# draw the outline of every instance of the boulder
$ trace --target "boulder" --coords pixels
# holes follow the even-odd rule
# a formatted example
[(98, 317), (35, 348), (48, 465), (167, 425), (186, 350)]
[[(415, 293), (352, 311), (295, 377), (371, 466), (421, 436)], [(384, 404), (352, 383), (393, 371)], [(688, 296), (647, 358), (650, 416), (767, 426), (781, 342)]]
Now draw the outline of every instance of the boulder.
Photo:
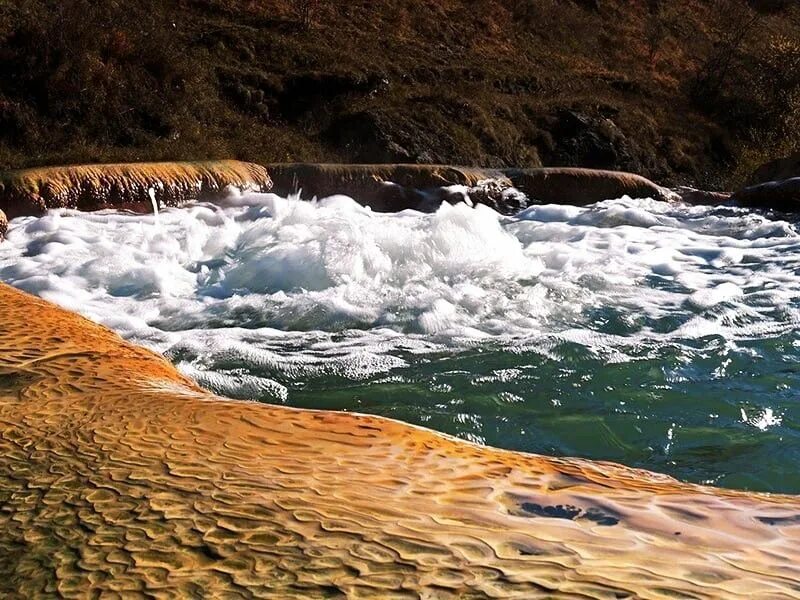
[(605, 200), (618, 198), (626, 195), (635, 198), (651, 198), (664, 201), (674, 201), (680, 199), (677, 195), (645, 178), (634, 174), (622, 172), (575, 168), (543, 168), (541, 169), (505, 169), (501, 172), (510, 179), (514, 186), (533, 200), (544, 203), (586, 205)]
[(748, 187), (735, 193), (732, 197), (733, 202), (739, 206), (752, 208), (771, 209), (786, 212), (800, 212), (800, 177), (776, 181), (772, 181)]
[(753, 186), (764, 183), (800, 177), (800, 152), (788, 157), (780, 158), (770, 161), (757, 168), (747, 181), (747, 186)]
[(178, 206), (188, 202), (200, 200), (213, 200), (220, 197), (227, 186), (268, 192), (272, 185), (265, 168), (251, 163), (227, 161), (141, 163), (66, 166), (48, 167), (0, 172), (0, 208), (11, 218), (24, 215), (38, 215), (51, 208), (74, 208), (82, 210), (97, 210), (105, 208), (118, 208), (147, 212), (151, 210), (151, 191), (160, 206)]
[(486, 180), (496, 181), (498, 191), (510, 187), (512, 182), (498, 170), (490, 169), (436, 165), (410, 165), (406, 164), (362, 165), (288, 163), (267, 165), (267, 170), (274, 184), (273, 191), (282, 196), (301, 192), (304, 198), (316, 197), (320, 198), (337, 194), (347, 195), (378, 212), (389, 212), (407, 209), (435, 209), (443, 200), (455, 198), (445, 189), (451, 186), (465, 186), (471, 188)]
[[(634, 172), (665, 173), (670, 171), (663, 154), (646, 141), (650, 136), (629, 136), (617, 122), (618, 110), (605, 106), (585, 111), (563, 108), (538, 119), (538, 128), (545, 133), (536, 144), (543, 164), (553, 167), (572, 167)], [(622, 86), (631, 85), (627, 79), (611, 81), (609, 85)]]

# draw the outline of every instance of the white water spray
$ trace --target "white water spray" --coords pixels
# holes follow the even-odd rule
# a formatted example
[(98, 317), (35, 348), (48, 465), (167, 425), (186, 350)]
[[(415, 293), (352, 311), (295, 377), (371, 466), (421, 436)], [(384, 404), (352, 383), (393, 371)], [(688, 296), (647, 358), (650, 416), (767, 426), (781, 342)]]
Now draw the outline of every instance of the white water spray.
[[(150, 195), (159, 228), (143, 227), (141, 216), (56, 210), (43, 217), (14, 219), (0, 253), (0, 279), (59, 303), (160, 350), (202, 338), (205, 344), (258, 353), (254, 360), (278, 360), (252, 340), (261, 337), (296, 336), (304, 348), (339, 335), (336, 352), (348, 351), (346, 368), (357, 372), (382, 371), (398, 361), (390, 349), (399, 346), (421, 350), (469, 345), (485, 339), (542, 348), (553, 336), (626, 360), (628, 346), (648, 340), (687, 340), (716, 335), (734, 342), (793, 331), (800, 323), (800, 279), (796, 267), (800, 238), (792, 224), (729, 208), (683, 207), (647, 200), (620, 199), (585, 208), (547, 205), (528, 208), (514, 217), (503, 217), (485, 206), (443, 205), (434, 215), (408, 211), (391, 214), (373, 213), (343, 195), (309, 203), (268, 194), (234, 195), (220, 206), (201, 204), (160, 212), (152, 189)], [(304, 364), (317, 359), (301, 351)]]
[(158, 203), (156, 197), (154, 188), (150, 187), (148, 191), (149, 196), (153, 210), (155, 225), (156, 223), (156, 227), (160, 228), (159, 215)]

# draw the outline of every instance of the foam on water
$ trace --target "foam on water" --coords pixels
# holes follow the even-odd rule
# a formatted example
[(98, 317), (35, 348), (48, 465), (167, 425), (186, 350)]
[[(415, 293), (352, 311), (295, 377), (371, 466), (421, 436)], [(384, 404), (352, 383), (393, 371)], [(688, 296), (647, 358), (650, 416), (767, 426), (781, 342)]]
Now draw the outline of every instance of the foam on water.
[[(463, 387), (491, 386), (493, 402), (507, 410), (533, 397), (525, 381), (533, 366), (573, 382), (576, 395), (603, 392), (581, 382), (582, 372), (647, 361), (657, 363), (658, 377), (643, 374), (642, 387), (674, 389), (696, 379), (699, 367), (705, 382), (730, 373), (730, 361), (745, 364), (771, 353), (792, 364), (799, 362), (795, 334), (800, 316), (800, 235), (790, 222), (727, 207), (690, 207), (624, 198), (587, 207), (536, 205), (508, 218), (484, 206), (444, 205), (435, 213), (375, 214), (343, 195), (309, 203), (268, 194), (232, 195), (221, 207), (207, 204), (160, 211), (158, 217), (104, 212), (86, 214), (65, 210), (11, 221), (7, 242), (0, 246), (0, 279), (83, 314), (165, 354), (204, 385), (231, 396), (315, 405), (303, 397), (303, 390), (336, 388), (358, 400), (354, 385), (416, 386), (424, 378), (431, 411), (408, 418), (480, 441), (498, 442), (479, 411), (452, 410), (468, 394)], [(741, 405), (731, 406), (731, 417), (739, 425), (764, 433), (789, 426), (784, 406)], [(570, 393), (551, 383), (543, 403), (560, 409), (571, 404)], [(587, 452), (544, 435), (542, 445), (510, 444), (524, 449)], [(671, 438), (657, 446), (674, 452), (680, 441), (672, 418), (663, 417)], [(474, 357), (481, 354), (488, 370), (461, 367), (459, 357)], [(532, 428), (529, 422), (517, 426), (520, 437)], [(450, 425), (435, 422), (446, 411)], [(707, 370), (697, 366), (710, 357)]]
[(8, 244), (3, 246), (0, 276), (6, 281), (75, 309), (137, 338), (164, 337), (161, 332), (220, 326), (220, 322), (293, 331), (336, 331), (380, 328), (447, 341), (490, 336), (508, 339), (560, 333), (576, 327), (593, 330), (592, 311), (598, 307), (615, 310), (627, 336), (672, 335), (687, 337), (716, 333), (734, 340), (793, 327), (799, 314), (792, 302), (800, 295), (800, 280), (792, 269), (800, 240), (792, 224), (730, 209), (678, 208), (652, 201), (617, 200), (586, 208), (538, 205), (506, 219), (485, 206), (445, 205), (434, 215), (415, 213), (375, 214), (342, 196), (311, 203), (253, 194), (234, 197), (223, 207), (204, 205), (162, 212), (161, 219), (110, 213), (82, 214), (57, 210), (41, 218), (22, 218), (12, 222)]

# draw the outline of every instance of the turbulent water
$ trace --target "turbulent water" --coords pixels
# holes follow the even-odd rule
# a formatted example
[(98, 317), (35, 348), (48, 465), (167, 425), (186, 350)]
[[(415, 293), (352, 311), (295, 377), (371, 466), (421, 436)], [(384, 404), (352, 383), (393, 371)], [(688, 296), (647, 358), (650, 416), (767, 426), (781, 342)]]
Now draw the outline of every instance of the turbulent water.
[(423, 425), (479, 443), (541, 453), (606, 459), (665, 472), (687, 480), (739, 488), (800, 493), (800, 425), (797, 394), (800, 368), (800, 236), (793, 223), (732, 208), (687, 207), (625, 198), (588, 207), (534, 206), (508, 218), (482, 206), (444, 205), (435, 213), (374, 214), (344, 196), (312, 203), (265, 194), (234, 196), (221, 206), (201, 204), (152, 216), (54, 211), (43, 217), (14, 219), (6, 243), (0, 245), (0, 279), (110, 326), (129, 339), (161, 351), (203, 385), (227, 396), (307, 407), (376, 413)]

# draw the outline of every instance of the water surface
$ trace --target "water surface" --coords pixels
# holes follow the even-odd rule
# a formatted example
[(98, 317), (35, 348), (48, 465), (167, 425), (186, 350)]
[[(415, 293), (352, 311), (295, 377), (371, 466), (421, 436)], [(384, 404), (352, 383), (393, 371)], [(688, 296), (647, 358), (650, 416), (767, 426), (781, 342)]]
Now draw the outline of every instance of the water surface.
[(0, 279), (113, 327), (125, 337), (162, 352), (203, 385), (228, 396), (306, 407), (375, 413), (426, 426), (479, 443), (524, 451), (612, 460), (675, 475), (681, 479), (745, 489), (800, 493), (800, 432), (796, 392), (800, 367), (800, 236), (791, 222), (727, 207), (685, 207), (625, 198), (588, 207), (534, 206), (508, 218), (482, 206), (444, 205), (437, 213), (374, 214), (344, 196), (313, 203), (263, 194), (232, 196), (223, 206), (199, 205), (145, 217), (109, 212), (86, 214), (63, 210), (12, 221), (7, 244), (0, 245)]

